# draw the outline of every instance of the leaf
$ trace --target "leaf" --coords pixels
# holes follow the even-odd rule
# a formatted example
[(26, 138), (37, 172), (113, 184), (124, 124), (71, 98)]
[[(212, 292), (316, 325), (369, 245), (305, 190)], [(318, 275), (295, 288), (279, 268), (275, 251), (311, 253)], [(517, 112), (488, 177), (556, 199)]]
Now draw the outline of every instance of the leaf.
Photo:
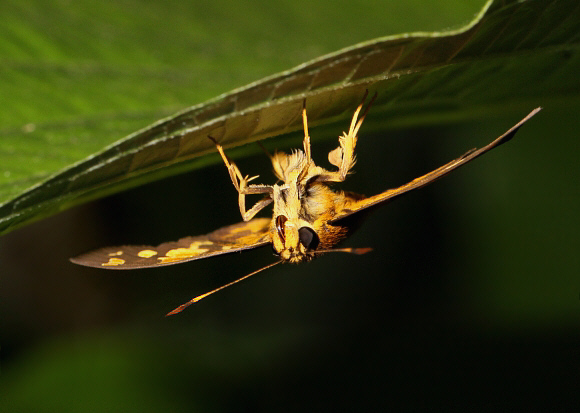
[[(359, 44), (319, 58), (282, 73), (269, 77), (185, 110), (130, 135), (81, 161), (83, 152), (91, 143), (90, 137), (101, 132), (106, 133), (109, 121), (115, 123), (118, 130), (129, 130), (152, 115), (144, 111), (137, 112), (134, 118), (126, 116), (119, 119), (114, 115), (62, 125), (69, 133), (52, 137), (50, 128), (43, 130), (46, 125), (26, 124), (22, 130), (5, 130), (2, 135), (0, 185), (0, 234), (75, 205), (129, 188), (202, 166), (216, 160), (202, 157), (215, 149), (206, 136), (211, 136), (227, 147), (235, 146), (299, 130), (301, 101), (306, 97), (309, 119), (313, 126), (333, 122), (348, 117), (366, 88), (379, 93), (371, 117), (384, 119), (378, 127), (384, 129), (411, 124), (445, 122), (492, 113), (527, 109), (547, 101), (557, 102), (576, 97), (580, 88), (578, 77), (578, 54), (573, 53), (580, 42), (580, 11), (577, 1), (504, 0), (488, 3), (477, 17), (465, 27), (456, 31), (406, 34), (381, 38)], [(101, 88), (112, 88), (111, 99), (116, 107), (122, 104), (124, 87), (118, 74), (130, 69), (95, 66), (89, 62), (83, 67), (56, 66), (55, 71), (66, 70), (68, 76), (82, 76), (87, 72), (107, 72), (108, 85), (93, 83), (94, 94), (102, 94)], [(144, 97), (157, 87), (161, 94), (174, 77), (180, 77), (182, 73), (165, 68), (157, 72), (159, 83), (155, 86), (147, 74), (132, 73), (143, 78)], [(16, 60), (5, 63), (5, 72), (14, 85), (31, 79), (22, 76), (22, 72), (34, 72), (37, 68), (19, 64)], [(46, 111), (51, 112), (50, 94), (45, 93), (43, 79), (38, 78), (36, 84), (27, 86), (33, 98), (46, 101)], [(80, 113), (86, 102), (72, 100), (56, 102)], [(24, 135), (28, 141), (36, 139), (51, 145), (23, 145)], [(55, 174), (63, 160), (77, 163)], [(43, 165), (32, 173), (29, 164), (34, 162)], [(44, 53), (58, 55), (62, 50), (44, 50)], [(183, 77), (181, 87), (187, 88), (187, 79)], [(19, 27), (13, 27), (16, 37)]]

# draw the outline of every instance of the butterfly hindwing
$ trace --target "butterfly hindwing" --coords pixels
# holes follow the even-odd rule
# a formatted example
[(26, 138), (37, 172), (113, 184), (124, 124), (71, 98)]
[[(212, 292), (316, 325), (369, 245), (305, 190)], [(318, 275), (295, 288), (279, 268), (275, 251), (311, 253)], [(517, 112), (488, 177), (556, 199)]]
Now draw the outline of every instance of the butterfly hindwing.
[(74, 263), (90, 267), (110, 269), (132, 269), (154, 267), (174, 264), (263, 246), (271, 242), (269, 231), (270, 219), (264, 218), (257, 218), (250, 221), (227, 226), (202, 236), (186, 237), (174, 242), (163, 243), (155, 247), (149, 246), (132, 246), (108, 247), (87, 253), (71, 259)]
[(446, 175), (461, 166), (469, 162), (482, 155), (488, 151), (510, 140), (522, 125), (542, 109), (537, 107), (519, 122), (502, 135), (487, 145), (479, 149), (473, 149), (462, 156), (424, 175), (419, 177), (408, 183), (397, 188), (387, 190), (377, 195), (366, 198), (358, 199), (346, 204), (344, 208), (336, 214), (330, 222), (333, 223), (363, 210), (390, 200), (395, 198), (408, 192), (425, 186)]

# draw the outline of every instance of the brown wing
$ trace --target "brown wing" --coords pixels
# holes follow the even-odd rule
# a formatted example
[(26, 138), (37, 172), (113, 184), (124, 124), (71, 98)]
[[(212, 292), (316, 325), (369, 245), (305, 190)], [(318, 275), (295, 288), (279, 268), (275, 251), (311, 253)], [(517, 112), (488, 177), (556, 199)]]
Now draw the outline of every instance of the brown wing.
[(90, 252), (71, 259), (73, 263), (91, 267), (109, 269), (135, 269), (170, 265), (243, 250), (256, 248), (271, 243), (269, 231), (270, 219), (266, 218), (258, 218), (250, 221), (224, 227), (206, 235), (183, 238), (175, 242), (167, 242), (155, 247), (149, 246), (133, 246), (107, 247)]
[(482, 155), (488, 151), (510, 140), (521, 126), (542, 109), (538, 107), (531, 112), (524, 118), (509, 130), (501, 136), (481, 149), (473, 149), (462, 156), (446, 164), (435, 170), (417, 178), (410, 182), (404, 185), (367, 198), (360, 199), (349, 203), (333, 218), (332, 223), (356, 213), (367, 208), (371, 207), (395, 198), (412, 190), (420, 188), (446, 175), (457, 168), (469, 162)]

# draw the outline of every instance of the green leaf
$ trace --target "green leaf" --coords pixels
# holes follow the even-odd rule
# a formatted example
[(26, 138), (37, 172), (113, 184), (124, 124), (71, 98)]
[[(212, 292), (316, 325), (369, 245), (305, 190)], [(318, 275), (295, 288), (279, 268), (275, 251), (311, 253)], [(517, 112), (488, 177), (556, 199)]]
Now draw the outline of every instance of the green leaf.
[[(448, 122), (531, 108), (539, 104), (562, 103), (576, 98), (580, 89), (578, 53), (574, 53), (580, 41), (580, 9), (574, 0), (490, 1), (471, 23), (457, 31), (414, 33), (375, 39), (329, 54), (192, 107), (157, 122), (110, 145), (117, 137), (170, 112), (189, 99), (191, 88), (205, 88), (197, 97), (206, 98), (226, 84), (247, 81), (243, 74), (248, 51), (240, 49), (237, 39), (224, 36), (222, 49), (203, 45), (216, 45), (211, 19), (190, 21), (187, 12), (145, 6), (137, 18), (121, 6), (90, 4), (102, 19), (87, 23), (87, 15), (80, 16), (71, 9), (35, 4), (34, 13), (16, 3), (3, 5), (3, 32), (0, 55), (11, 56), (2, 60), (1, 90), (10, 109), (0, 118), (4, 126), (0, 131), (0, 234), (83, 202), (215, 162), (217, 157), (202, 157), (215, 149), (206, 136), (210, 135), (228, 148), (299, 130), (301, 101), (306, 98), (311, 126), (326, 124), (349, 117), (366, 89), (380, 94), (369, 118), (375, 128), (385, 129), (425, 123)], [(188, 30), (188, 39), (197, 38), (193, 45), (175, 35), (174, 46), (166, 50), (155, 25), (165, 21)], [(267, 49), (273, 45), (284, 44), (284, 31), (279, 43), (269, 43), (258, 36), (264, 55), (273, 59), (272, 68), (284, 63), (285, 50)], [(273, 24), (268, 18), (275, 11), (263, 5), (249, 12), (264, 25)], [(242, 71), (237, 79), (226, 79), (214, 67), (237, 67)], [(237, 16), (236, 5), (228, 3), (227, 9), (213, 8), (206, 15), (225, 13)], [(65, 21), (81, 35), (62, 29), (58, 22)], [(164, 65), (164, 60), (182, 63), (178, 69)], [(205, 69), (210, 69), (211, 78), (201, 81)], [(155, 95), (155, 107), (148, 102)], [(134, 60), (141, 62), (142, 66), (130, 64)], [(160, 56), (148, 54), (157, 49)], [(187, 55), (194, 52), (195, 62)]]

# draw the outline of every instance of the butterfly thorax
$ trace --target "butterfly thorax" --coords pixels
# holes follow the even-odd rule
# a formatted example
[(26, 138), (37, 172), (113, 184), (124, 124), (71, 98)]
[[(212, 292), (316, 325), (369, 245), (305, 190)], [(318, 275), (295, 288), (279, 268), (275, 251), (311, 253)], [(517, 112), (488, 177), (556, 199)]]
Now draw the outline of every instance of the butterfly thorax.
[(273, 248), (282, 260), (296, 263), (313, 259), (317, 249), (329, 249), (347, 236), (348, 229), (328, 224), (338, 211), (350, 202), (351, 197), (343, 192), (335, 192), (326, 184), (317, 180), (329, 172), (323, 168), (316, 166), (312, 160), (308, 160), (304, 153), (299, 149), (288, 155), (280, 152), (271, 157), (276, 176), (284, 183), (273, 185), (271, 196), (273, 200), (273, 216), (270, 226), (270, 232)]

